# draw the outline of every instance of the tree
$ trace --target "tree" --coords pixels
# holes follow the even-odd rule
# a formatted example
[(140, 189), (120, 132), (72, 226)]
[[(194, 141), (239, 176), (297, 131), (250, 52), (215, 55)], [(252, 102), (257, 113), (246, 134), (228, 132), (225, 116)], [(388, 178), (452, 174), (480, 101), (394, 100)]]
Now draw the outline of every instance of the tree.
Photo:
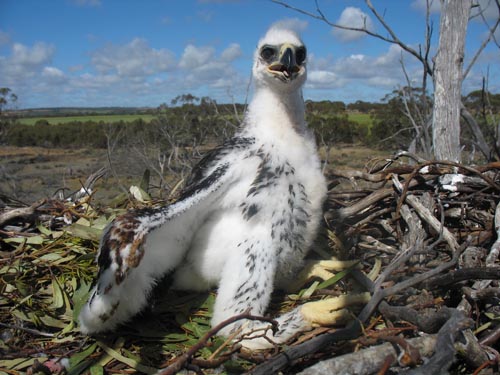
[(421, 89), (407, 86), (392, 91), (381, 100), (387, 104), (379, 106), (372, 111), (373, 124), (371, 130), (371, 139), (385, 147), (392, 147), (403, 148), (406, 146), (412, 153), (416, 149), (423, 151), (424, 155), (429, 155), (431, 146), (431, 138), (428, 126), (422, 126), (422, 121), (429, 106), (430, 98), (421, 92)]
[(17, 95), (13, 93), (11, 89), (6, 87), (2, 87), (1, 89), (0, 87), (0, 115), (3, 114), (5, 108), (10, 104), (12, 104), (16, 102), (18, 98), (17, 99)]
[(440, 34), (438, 50), (433, 71), (434, 91), (433, 122), (433, 136), (434, 154), (437, 160), (448, 160), (456, 162), (460, 162), (460, 123), (461, 101), (461, 91), (463, 76), (463, 67), (466, 32), (472, 4), (472, 0), (441, 0)]
[(198, 102), (200, 99), (197, 97), (189, 93), (187, 94), (185, 94), (179, 95), (173, 99), (171, 100), (171, 104), (174, 106), (178, 104), (183, 104), (181, 103), (188, 104), (193, 104), (194, 102)]
[(5, 109), (14, 104), (18, 99), (17, 95), (13, 93), (11, 89), (3, 86), (0, 90), (0, 143), (2, 143), (8, 132), (11, 124), (15, 119), (13, 116), (6, 114)]

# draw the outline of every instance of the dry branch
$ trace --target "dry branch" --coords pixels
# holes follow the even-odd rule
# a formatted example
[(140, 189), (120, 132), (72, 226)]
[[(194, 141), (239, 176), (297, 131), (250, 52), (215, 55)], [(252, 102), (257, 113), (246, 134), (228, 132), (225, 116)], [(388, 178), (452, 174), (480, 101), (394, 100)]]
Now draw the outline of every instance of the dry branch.
[(46, 200), (42, 200), (35, 203), (31, 205), (26, 207), (22, 207), (18, 208), (8, 209), (1, 213), (0, 214), (0, 228), (4, 226), (7, 223), (13, 220), (22, 219), (28, 219), (35, 214), (36, 210), (46, 202)]
[(242, 320), (250, 320), (265, 321), (272, 324), (274, 328), (278, 325), (276, 322), (270, 319), (263, 317), (258, 316), (254, 316), (248, 313), (244, 313), (232, 317), (220, 323), (207, 332), (199, 341), (197, 344), (192, 346), (188, 351), (183, 354), (172, 364), (166, 368), (161, 370), (157, 375), (172, 375), (177, 373), (183, 368), (187, 366), (189, 362), (196, 353), (196, 352), (207, 345), (209, 339), (216, 335), (217, 333), (225, 327), (237, 321)]
[[(388, 342), (380, 345), (375, 345), (357, 352), (347, 354), (323, 361), (306, 369), (298, 374), (303, 375), (352, 374), (363, 375), (367, 375), (377, 373), (388, 357), (391, 366), (397, 364), (397, 358), (401, 353), (396, 350), (394, 343)], [(425, 336), (411, 339), (407, 341), (409, 345), (417, 349), (422, 356), (430, 356), (434, 351), (437, 335), (427, 335)]]
[[(236, 352), (238, 344), (229, 340), (209, 356), (193, 357), (209, 349), (209, 344), (220, 327), (215, 327), (196, 344), (191, 346), (165, 373), (172, 373), (181, 369), (191, 369), (199, 373), (210, 372), (206, 369), (221, 365), (228, 359), (241, 358), (252, 363), (261, 363), (250, 370), (251, 374), (295, 373), (323, 358), (337, 357), (317, 366), (339, 366), (340, 362), (361, 364), (372, 372), (404, 365), (395, 360), (397, 352), (383, 355), (385, 348), (417, 346), (420, 339), (417, 330), (432, 333), (439, 332), (440, 347), (429, 360), (430, 366), (445, 368), (454, 362), (463, 372), (491, 365), (486, 354), (489, 346), (499, 345), (500, 331), (495, 318), (500, 297), (498, 293), (500, 237), (500, 162), (473, 167), (453, 163), (424, 161), (412, 158), (418, 165), (402, 164), (400, 154), (374, 172), (333, 171), (330, 176), (331, 188), (326, 215), (332, 241), (349, 257), (360, 261), (364, 270), (354, 270), (341, 288), (348, 291), (363, 288), (372, 293), (372, 299), (351, 323), (342, 329), (312, 331), (276, 353), (265, 352), (257, 358)], [(0, 237), (15, 237), (12, 225), (18, 225), (24, 237), (39, 234), (36, 223), (25, 218), (20, 212), (34, 215), (60, 230), (64, 222), (53, 223), (66, 213), (75, 219), (86, 215), (81, 206), (69, 201), (50, 200), (25, 208), (0, 225)], [(457, 337), (466, 337), (466, 345), (459, 350), (466, 353), (466, 359), (456, 355)], [(19, 256), (14, 245), (9, 245), (10, 251), (0, 253), (6, 262), (12, 262), (10, 255)], [(463, 310), (482, 330), (466, 329), (471, 321), (464, 319)], [(432, 372), (412, 358), (416, 366), (413, 373)], [(376, 346), (353, 353), (355, 344)], [(368, 272), (381, 267), (376, 278)], [(432, 353), (421, 350), (419, 356), (430, 357)], [(107, 366), (110, 372), (122, 371), (117, 367)], [(391, 344), (378, 345), (383, 338)], [(339, 289), (330, 289), (324, 294), (335, 293)], [(10, 209), (5, 210), (0, 216), (5, 218)], [(348, 369), (329, 372), (348, 373)], [(13, 327), (13, 321), (5, 321)], [(363, 332), (366, 337), (358, 339)]]
[[(375, 173), (345, 170), (332, 172), (329, 205), (326, 216), (333, 230), (342, 240), (344, 248), (353, 257), (364, 261), (367, 273), (377, 258), (383, 265), (381, 274), (373, 283), (360, 272), (352, 274), (360, 284), (373, 293), (372, 298), (355, 320), (345, 328), (318, 336), (288, 349), (254, 368), (249, 374), (270, 374), (295, 365), (313, 353), (335, 351), (332, 347), (343, 341), (352, 340), (361, 334), (363, 325), (367, 325), (378, 309), (388, 324), (400, 324), (404, 321), (414, 323), (421, 331), (439, 332), (440, 348), (425, 367), (418, 367), (410, 373), (430, 373), (437, 368), (448, 368), (456, 359), (455, 343), (462, 333), (469, 337), (467, 351), (470, 355), (466, 362), (478, 367), (480, 362), (486, 358), (476, 336), (468, 329), (470, 321), (458, 310), (459, 306), (447, 293), (453, 290), (462, 294), (462, 287), (472, 287), (483, 279), (498, 280), (499, 275), (498, 250), (500, 242), (495, 242), (499, 225), (493, 222), (495, 216), (500, 217), (499, 200), (499, 162), (475, 167), (465, 166), (457, 163), (420, 161), (418, 165), (405, 165), (395, 159), (387, 162), (384, 170)], [(325, 372), (308, 369), (303, 373), (358, 373), (350, 370), (323, 366), (338, 366), (339, 357), (331, 360), (335, 365), (318, 363), (318, 368), (327, 368)], [(482, 336), (489, 345), (500, 338), (500, 331), (494, 323)], [(483, 296), (474, 293), (476, 304), (482, 304), (492, 300), (498, 301), (498, 293), (491, 291)], [(490, 321), (484, 310), (478, 309), (470, 313), (478, 325)], [(368, 368), (370, 362), (360, 353), (345, 354), (350, 362), (361, 363)], [(381, 356), (376, 358), (380, 367), (372, 369), (371, 373), (396, 363)], [(353, 191), (343, 190), (346, 185), (363, 187)], [(489, 251), (470, 252), (471, 246)], [(423, 299), (420, 303), (410, 302), (415, 298)], [(483, 253), (485, 257), (472, 261)], [(444, 291), (444, 295), (434, 296)]]

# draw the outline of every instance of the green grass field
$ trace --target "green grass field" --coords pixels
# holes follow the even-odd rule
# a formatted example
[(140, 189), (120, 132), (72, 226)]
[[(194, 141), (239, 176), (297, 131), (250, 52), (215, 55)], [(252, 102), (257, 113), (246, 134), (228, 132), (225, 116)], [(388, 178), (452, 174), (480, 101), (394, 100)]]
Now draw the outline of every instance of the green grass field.
[(372, 125), (372, 119), (369, 114), (363, 113), (348, 113), (348, 119), (351, 121), (356, 122), (361, 125), (365, 125), (370, 126)]
[(43, 117), (23, 118), (19, 119), (20, 123), (28, 125), (34, 125), (38, 121), (44, 119), (48, 121), (52, 125), (56, 125), (64, 123), (79, 121), (81, 122), (85, 122), (89, 121), (110, 123), (119, 121), (130, 122), (140, 118), (147, 122), (151, 121), (155, 117), (154, 115), (140, 114), (123, 114), (121, 115), (85, 115), (75, 116), (53, 117)]
[[(142, 118), (145, 122), (149, 122), (156, 117), (155, 115), (143, 114), (118, 114), (116, 115), (89, 115), (67, 116), (52, 117), (48, 116), (24, 118), (19, 118), (19, 123), (27, 125), (33, 125), (40, 120), (47, 120), (52, 125), (56, 125), (64, 123), (80, 121), (81, 122), (85, 122), (89, 121), (111, 123), (120, 121), (131, 122), (137, 119)], [(372, 126), (372, 120), (369, 114), (359, 113), (348, 113), (348, 119), (361, 125)]]

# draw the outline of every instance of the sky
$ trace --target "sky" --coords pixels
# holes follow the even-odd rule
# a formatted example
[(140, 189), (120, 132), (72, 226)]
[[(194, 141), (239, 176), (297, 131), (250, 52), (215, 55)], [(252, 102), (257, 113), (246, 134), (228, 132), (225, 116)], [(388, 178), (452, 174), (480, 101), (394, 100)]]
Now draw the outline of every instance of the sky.
[[(253, 53), (259, 39), (275, 23), (283, 23), (300, 32), (308, 50), (308, 80), (304, 88), (304, 99), (354, 102), (358, 100), (378, 102), (387, 94), (406, 84), (401, 64), (402, 60), (412, 85), (418, 86), (421, 81), (421, 68), (416, 60), (397, 46), (363, 34), (335, 29), (323, 22), (268, 0), (49, 0), (0, 0), (0, 87), (9, 87), (18, 97), (15, 108), (60, 107), (148, 106), (156, 107), (163, 103), (169, 104), (176, 96), (189, 93), (198, 97), (208, 96), (220, 103), (243, 103), (251, 93), (251, 70)], [(425, 41), (425, 0), (372, 0), (373, 4), (400, 40), (417, 50)], [(317, 0), (321, 10), (329, 22), (361, 27), (364, 18), (367, 28), (385, 36), (387, 33), (362, 0)], [(483, 77), (487, 78), (489, 91), (500, 93), (500, 47), (492, 42), (480, 56), (464, 82), (464, 94), (481, 88)], [(493, 0), (476, 0), (484, 9), (484, 19), (475, 16), (469, 23), (466, 44), (465, 66), (469, 63), (488, 33), (484, 20), (492, 25), (499, 16)], [(438, 0), (433, 0), (431, 10), (433, 32), (431, 56), (435, 55), (438, 38), (440, 9)], [(315, 13), (315, 1), (291, 0), (287, 4)], [(500, 43), (500, 32), (496, 32), (496, 40)]]

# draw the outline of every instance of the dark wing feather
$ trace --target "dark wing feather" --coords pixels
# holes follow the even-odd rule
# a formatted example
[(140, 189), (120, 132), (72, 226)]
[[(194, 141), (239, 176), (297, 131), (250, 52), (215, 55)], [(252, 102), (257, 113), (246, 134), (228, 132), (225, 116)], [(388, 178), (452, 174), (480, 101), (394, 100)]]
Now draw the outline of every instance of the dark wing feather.
[(214, 183), (225, 171), (221, 166), (218, 167), (210, 173), (208, 171), (212, 170), (225, 156), (234, 150), (245, 148), (251, 145), (255, 142), (255, 139), (250, 137), (238, 137), (238, 136), (230, 139), (221, 145), (213, 149), (207, 153), (193, 169), (189, 178), (181, 193), (179, 200), (182, 200), (200, 191)]
[[(119, 263), (116, 272), (118, 281), (128, 270), (130, 265), (135, 264), (135, 259), (143, 254), (136, 251), (132, 252), (123, 250), (133, 247), (133, 249), (141, 249), (147, 233), (164, 224), (174, 218), (178, 218), (196, 204), (204, 200), (214, 192), (219, 189), (230, 166), (228, 161), (221, 162), (226, 155), (235, 150), (245, 148), (254, 143), (254, 138), (234, 137), (208, 153), (194, 168), (186, 186), (182, 191), (178, 200), (170, 205), (159, 207), (151, 207), (133, 210), (119, 216), (107, 227), (101, 240), (98, 257), (99, 274), (108, 269), (113, 261)], [(147, 225), (143, 225), (145, 220), (149, 221)], [(125, 258), (122, 253), (130, 254)], [(132, 255), (134, 259), (129, 259)]]

